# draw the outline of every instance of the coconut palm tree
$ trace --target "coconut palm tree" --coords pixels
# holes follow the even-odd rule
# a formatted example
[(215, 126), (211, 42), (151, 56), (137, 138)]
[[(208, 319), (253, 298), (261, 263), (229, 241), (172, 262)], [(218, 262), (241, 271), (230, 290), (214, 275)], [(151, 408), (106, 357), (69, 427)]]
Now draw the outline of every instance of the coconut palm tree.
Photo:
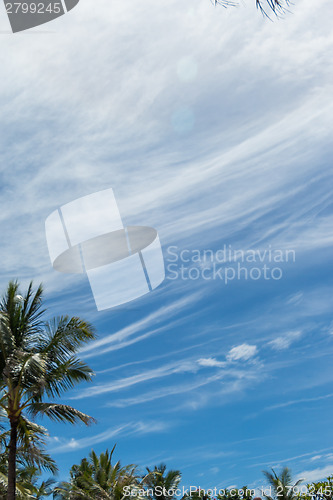
[[(19, 284), (15, 281), (11, 281), (0, 303), (0, 407), (7, 417), (10, 429), (8, 452), (8, 500), (14, 500), (16, 495), (16, 462), (18, 442), (28, 451), (36, 453), (33, 460), (39, 468), (44, 451), (42, 447), (36, 446), (36, 442), (42, 442), (42, 437), (47, 432), (31, 421), (27, 417), (46, 416), (53, 420), (73, 423), (82, 422), (88, 425), (93, 421), (91, 417), (69, 406), (54, 400), (81, 381), (91, 381), (93, 371), (77, 357), (76, 353), (83, 344), (95, 337), (94, 328), (88, 323), (77, 317), (70, 318), (65, 316), (46, 322), (42, 319), (45, 312), (42, 308), (43, 289), (41, 284), (35, 292), (31, 281), (24, 296), (19, 294)], [(52, 401), (44, 401), (45, 397)]]
[(81, 461), (80, 465), (73, 465), (70, 471), (70, 482), (63, 482), (55, 489), (54, 498), (58, 500), (63, 500), (67, 499), (76, 500), (122, 500), (124, 497), (123, 487), (128, 486), (136, 488), (138, 484), (138, 478), (136, 472), (136, 466), (130, 465), (122, 467), (119, 461), (112, 465), (112, 458), (115, 447), (115, 445), (110, 452), (107, 450), (99, 456), (92, 450), (89, 455), (89, 459), (85, 458)]
[(284, 467), (281, 472), (279, 476), (276, 473), (272, 468), (272, 472), (266, 471), (262, 471), (267, 480), (272, 494), (268, 495), (263, 492), (263, 496), (268, 500), (293, 500), (299, 497), (298, 492), (298, 486), (303, 480), (301, 479), (293, 483), (291, 472), (288, 467)]
[(146, 468), (148, 473), (143, 480), (143, 482), (150, 491), (152, 489), (153, 495), (149, 497), (155, 500), (172, 500), (176, 494), (170, 494), (176, 490), (181, 480), (181, 472), (178, 470), (172, 470), (166, 471), (166, 465), (162, 463), (160, 465), (156, 466), (152, 469)]

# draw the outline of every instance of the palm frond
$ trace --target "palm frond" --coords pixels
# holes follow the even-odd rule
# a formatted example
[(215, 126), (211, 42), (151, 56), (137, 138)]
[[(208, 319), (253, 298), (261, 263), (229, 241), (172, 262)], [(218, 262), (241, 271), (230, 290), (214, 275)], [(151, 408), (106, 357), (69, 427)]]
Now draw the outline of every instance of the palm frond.
[(70, 406), (69, 405), (52, 403), (48, 402), (37, 402), (29, 404), (29, 412), (34, 416), (46, 416), (52, 420), (62, 422), (68, 422), (74, 424), (79, 422), (83, 422), (84, 424), (89, 425), (96, 422), (94, 418), (89, 416)]
[(96, 500), (96, 497), (91, 496), (87, 491), (72, 484), (68, 482), (61, 482), (58, 486), (54, 488), (53, 493), (53, 499), (56, 500)]
[(32, 387), (38, 386), (39, 390), (43, 386), (47, 365), (45, 356), (42, 353), (15, 351), (11, 360), (10, 375), (18, 389), (21, 396), (26, 390), (31, 391)]
[(284, 467), (280, 475), (280, 480), (283, 485), (291, 485), (292, 481), (292, 479), (290, 471), (288, 467)]
[(40, 284), (35, 293), (33, 291), (33, 284), (31, 281), (23, 298), (19, 294), (19, 285), (17, 281), (10, 281), (5, 294), (0, 303), (0, 311), (8, 317), (8, 325), (15, 339), (16, 347), (19, 348), (23, 346), (28, 349), (31, 343), (42, 330), (42, 325), (41, 316), (45, 311), (41, 309), (42, 303), (43, 288)]
[(225, 8), (230, 7), (235, 7), (239, 5), (237, 1), (227, 0), (213, 0), (214, 5), (216, 5), (218, 4)]
[[(270, 11), (274, 13), (278, 17), (286, 13), (291, 3), (291, 0), (256, 0), (256, 6), (261, 12), (265, 17), (269, 18), (268, 12)], [(215, 5), (219, 5), (225, 8), (230, 7), (234, 7), (239, 6), (239, 0), (211, 0)]]
[[(11, 354), (15, 350), (16, 346), (15, 338), (11, 330), (9, 318), (7, 313), (0, 309), (0, 361), (4, 368), (6, 357)], [(3, 367), (0, 373), (2, 374)]]
[(256, 4), (257, 8), (261, 11), (264, 16), (269, 18), (269, 16), (267, 12), (267, 7), (277, 16), (279, 16), (285, 14), (288, 10), (288, 8), (290, 4), (290, 0), (256, 0)]
[(81, 346), (90, 340), (95, 339), (95, 328), (89, 323), (77, 317), (60, 316), (46, 323), (45, 328), (45, 335), (41, 338), (38, 347), (38, 351), (48, 353), (50, 359), (60, 359), (64, 361), (71, 355), (77, 352)]
[(272, 486), (274, 489), (276, 485), (276, 476), (274, 476), (274, 472), (273, 470), (273, 474), (270, 472), (266, 471), (262, 471), (263, 474), (267, 480), (270, 486)]
[(73, 388), (79, 382), (90, 382), (94, 374), (94, 373), (87, 364), (73, 356), (72, 356), (63, 362), (55, 363), (50, 367), (49, 367), (44, 381), (45, 383), (45, 392), (50, 397), (59, 397), (63, 392)]
[(22, 463), (23, 466), (27, 464), (32, 467), (36, 467), (40, 470), (43, 469), (55, 474), (58, 470), (56, 463), (45, 450), (44, 447), (46, 443), (44, 438), (48, 436), (48, 433), (46, 429), (37, 423), (29, 421), (26, 417), (21, 416), (18, 426), (18, 462)]

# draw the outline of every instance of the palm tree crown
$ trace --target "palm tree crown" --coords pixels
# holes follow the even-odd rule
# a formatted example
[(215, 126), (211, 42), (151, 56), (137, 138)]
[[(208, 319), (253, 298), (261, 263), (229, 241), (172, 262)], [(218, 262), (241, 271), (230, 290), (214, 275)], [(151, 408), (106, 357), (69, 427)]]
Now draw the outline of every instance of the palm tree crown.
[(80, 500), (122, 500), (124, 497), (124, 487), (128, 486), (136, 488), (138, 484), (136, 472), (136, 466), (130, 465), (122, 467), (118, 460), (114, 465), (112, 462), (112, 458), (115, 447), (110, 452), (107, 450), (99, 456), (92, 450), (88, 459), (84, 458), (79, 465), (74, 465), (71, 469), (70, 474), (71, 478), (70, 482), (63, 482), (55, 490), (54, 498), (59, 500), (63, 499)]
[(181, 474), (179, 470), (172, 470), (166, 471), (166, 465), (162, 463), (159, 466), (155, 466), (152, 470), (147, 467), (146, 469), (148, 473), (145, 477), (143, 481), (147, 487), (149, 492), (153, 493), (148, 497), (156, 500), (172, 500), (175, 495), (174, 493), (178, 486), (181, 480)]
[(272, 472), (262, 471), (267, 480), (271, 491), (271, 495), (263, 494), (266, 500), (293, 500), (299, 497), (298, 490), (297, 486), (304, 480), (300, 479), (293, 484), (291, 472), (288, 467), (284, 467), (281, 472), (279, 476), (276, 473), (272, 468)]

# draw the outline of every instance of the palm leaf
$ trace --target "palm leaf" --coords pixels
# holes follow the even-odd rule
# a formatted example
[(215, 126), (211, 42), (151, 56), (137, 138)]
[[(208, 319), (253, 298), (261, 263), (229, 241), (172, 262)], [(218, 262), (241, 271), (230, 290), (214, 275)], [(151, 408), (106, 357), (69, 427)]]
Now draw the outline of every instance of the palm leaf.
[(29, 412), (34, 416), (46, 416), (55, 421), (64, 422), (64, 421), (73, 424), (80, 422), (82, 422), (87, 425), (96, 422), (93, 418), (68, 405), (46, 402), (37, 402), (29, 404)]
[(86, 342), (95, 338), (95, 329), (91, 324), (79, 318), (75, 317), (61, 316), (46, 323), (45, 328), (45, 334), (40, 340), (38, 346), (38, 351), (48, 353), (49, 359), (54, 360), (60, 359), (64, 361), (71, 355), (77, 352), (80, 347)]
[(94, 373), (89, 366), (82, 361), (73, 356), (72, 356), (65, 361), (58, 364), (53, 363), (53, 366), (49, 367), (45, 380), (45, 392), (50, 397), (60, 396), (62, 392), (72, 389), (76, 384), (83, 381), (86, 382), (90, 382)]

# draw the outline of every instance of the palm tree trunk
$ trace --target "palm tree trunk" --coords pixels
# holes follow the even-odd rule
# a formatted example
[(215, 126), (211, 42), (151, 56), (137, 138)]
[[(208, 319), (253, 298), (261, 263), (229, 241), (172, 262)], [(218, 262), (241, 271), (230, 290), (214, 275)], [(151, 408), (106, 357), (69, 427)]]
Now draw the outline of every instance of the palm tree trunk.
[(16, 496), (16, 460), (17, 438), (17, 432), (18, 422), (15, 418), (15, 420), (11, 421), (11, 427), (9, 448), (8, 465), (8, 485), (7, 500), (15, 500)]

